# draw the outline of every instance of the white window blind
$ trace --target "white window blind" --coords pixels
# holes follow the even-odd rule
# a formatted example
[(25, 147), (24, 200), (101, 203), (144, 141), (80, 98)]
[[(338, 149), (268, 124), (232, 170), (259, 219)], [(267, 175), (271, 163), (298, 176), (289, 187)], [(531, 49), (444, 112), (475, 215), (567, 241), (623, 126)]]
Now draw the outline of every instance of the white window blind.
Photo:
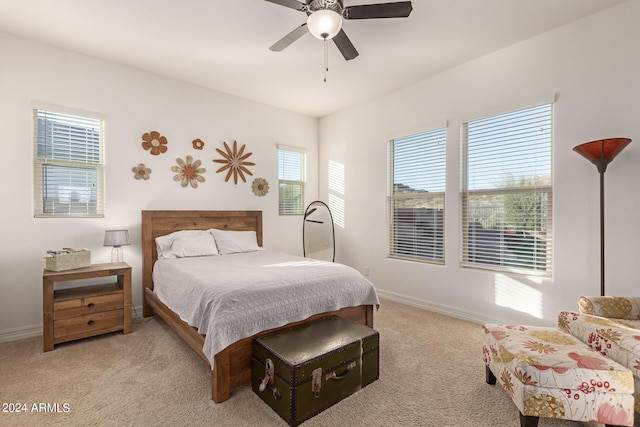
[(303, 215), (305, 207), (306, 157), (305, 151), (301, 149), (279, 147), (278, 153), (279, 194), (279, 215)]
[(444, 216), (446, 169), (446, 128), (439, 128), (434, 130), (390, 140), (388, 157), (389, 161), (389, 193), (388, 197), (389, 223), (388, 256), (390, 257), (444, 264)]
[(552, 229), (553, 203), (551, 158), (552, 148), (552, 102), (467, 122), (462, 125), (463, 151), (463, 169), (461, 203), (462, 227), (462, 265), (504, 271), (511, 271), (548, 276), (552, 274)]
[(34, 213), (36, 217), (99, 217), (104, 215), (104, 197), (103, 148), (104, 120), (42, 110), (34, 109)]

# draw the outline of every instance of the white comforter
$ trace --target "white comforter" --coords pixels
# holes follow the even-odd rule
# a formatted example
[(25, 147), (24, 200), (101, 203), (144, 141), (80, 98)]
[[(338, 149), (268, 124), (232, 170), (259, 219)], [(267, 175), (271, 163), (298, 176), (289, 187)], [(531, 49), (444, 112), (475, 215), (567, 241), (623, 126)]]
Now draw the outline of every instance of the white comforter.
[(360, 305), (378, 305), (379, 301), (373, 285), (353, 268), (340, 264), (304, 258), (267, 250), (253, 252), (213, 256), (158, 260), (155, 264), (153, 273), (154, 291), (161, 301), (190, 325), (196, 327), (199, 333), (206, 335), (203, 351), (213, 367), (214, 355), (235, 341), (251, 336), (258, 332), (305, 319), (315, 314)]

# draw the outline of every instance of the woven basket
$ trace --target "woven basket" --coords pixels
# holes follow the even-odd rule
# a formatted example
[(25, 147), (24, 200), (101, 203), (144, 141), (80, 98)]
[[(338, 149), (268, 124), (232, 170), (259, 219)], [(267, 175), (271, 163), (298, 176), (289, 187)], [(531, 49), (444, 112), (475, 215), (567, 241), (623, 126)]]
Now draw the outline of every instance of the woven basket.
[(46, 258), (46, 264), (45, 269), (52, 271), (63, 271), (87, 267), (91, 265), (91, 251), (87, 250), (75, 251), (77, 252), (58, 254)]

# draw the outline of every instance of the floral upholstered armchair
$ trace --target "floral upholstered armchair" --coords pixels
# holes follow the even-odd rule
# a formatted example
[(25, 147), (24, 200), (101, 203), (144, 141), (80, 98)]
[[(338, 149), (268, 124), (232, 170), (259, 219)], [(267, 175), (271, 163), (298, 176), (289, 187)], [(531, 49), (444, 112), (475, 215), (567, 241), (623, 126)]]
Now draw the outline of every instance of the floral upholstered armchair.
[(579, 312), (563, 311), (559, 313), (558, 324), (559, 328), (570, 333), (600, 353), (632, 371), (634, 376), (635, 395), (635, 411), (640, 413), (640, 297), (623, 297), (603, 296), (587, 297), (583, 296), (579, 298), (578, 304)]

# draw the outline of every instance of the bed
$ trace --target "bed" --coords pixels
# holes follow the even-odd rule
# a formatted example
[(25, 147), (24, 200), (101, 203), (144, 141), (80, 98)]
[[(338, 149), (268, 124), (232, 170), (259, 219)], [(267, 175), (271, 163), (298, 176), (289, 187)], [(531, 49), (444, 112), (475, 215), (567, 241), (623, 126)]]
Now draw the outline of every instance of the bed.
[(284, 325), (259, 331), (250, 336), (239, 339), (216, 352), (212, 361), (205, 351), (205, 335), (186, 322), (163, 302), (154, 290), (154, 265), (158, 260), (158, 256), (155, 238), (183, 230), (207, 230), (212, 228), (231, 231), (255, 231), (258, 245), (262, 248), (262, 211), (201, 211), (167, 210), (144, 210), (142, 214), (143, 278), (143, 315), (148, 318), (155, 313), (167, 322), (203, 359), (212, 365), (211, 376), (211, 397), (214, 402), (219, 403), (229, 399), (233, 388), (251, 382), (251, 344), (256, 337), (277, 330), (308, 322), (331, 315), (336, 315), (368, 326), (373, 328), (375, 304), (365, 304), (345, 307), (331, 311), (318, 312), (306, 318)]

